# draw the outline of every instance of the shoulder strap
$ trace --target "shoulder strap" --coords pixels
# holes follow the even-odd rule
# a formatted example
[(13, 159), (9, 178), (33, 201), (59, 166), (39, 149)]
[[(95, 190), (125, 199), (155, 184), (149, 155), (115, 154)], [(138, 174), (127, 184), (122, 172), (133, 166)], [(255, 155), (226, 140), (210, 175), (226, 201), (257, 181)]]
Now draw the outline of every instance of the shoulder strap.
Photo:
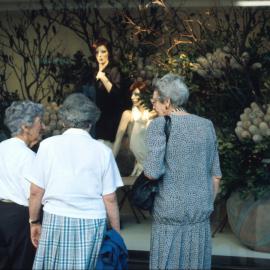
[(169, 137), (171, 129), (171, 117), (167, 115), (164, 116), (165, 120), (165, 123), (164, 130), (166, 137), (166, 144), (167, 144)]

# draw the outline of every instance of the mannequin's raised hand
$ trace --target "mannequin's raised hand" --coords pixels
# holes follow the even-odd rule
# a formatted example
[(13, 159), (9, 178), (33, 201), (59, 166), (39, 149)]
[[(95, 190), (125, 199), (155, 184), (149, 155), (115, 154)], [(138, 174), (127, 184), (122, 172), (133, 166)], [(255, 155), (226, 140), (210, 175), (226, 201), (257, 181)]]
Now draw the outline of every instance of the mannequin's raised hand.
[(96, 80), (104, 80), (106, 76), (104, 72), (100, 71), (99, 70), (96, 76)]

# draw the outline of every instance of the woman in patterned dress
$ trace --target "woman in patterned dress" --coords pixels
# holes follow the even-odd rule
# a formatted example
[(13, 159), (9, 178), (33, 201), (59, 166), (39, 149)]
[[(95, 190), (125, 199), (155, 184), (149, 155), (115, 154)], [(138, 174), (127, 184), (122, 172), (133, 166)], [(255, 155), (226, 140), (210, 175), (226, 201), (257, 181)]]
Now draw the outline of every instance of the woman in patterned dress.
[(211, 235), (209, 218), (213, 208), (213, 203), (219, 187), (221, 175), (215, 130), (211, 121), (185, 111), (182, 107), (188, 100), (189, 94), (187, 87), (178, 75), (168, 74), (156, 81), (152, 101), (153, 107), (160, 116), (169, 115), (171, 119), (171, 129), (167, 146), (164, 130), (165, 121), (164, 117), (158, 117), (151, 122), (147, 130), (146, 143), (148, 151), (144, 166), (145, 175), (151, 179), (157, 179), (163, 174), (163, 179), (159, 185), (159, 191), (156, 196), (154, 205), (150, 255), (150, 269), (211, 269)]

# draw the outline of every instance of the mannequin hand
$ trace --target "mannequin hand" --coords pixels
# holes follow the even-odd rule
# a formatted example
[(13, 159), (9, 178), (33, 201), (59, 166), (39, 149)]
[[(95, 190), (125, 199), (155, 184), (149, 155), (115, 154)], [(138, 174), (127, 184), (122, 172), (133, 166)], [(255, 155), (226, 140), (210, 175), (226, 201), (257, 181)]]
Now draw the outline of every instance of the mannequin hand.
[(107, 77), (106, 76), (104, 72), (100, 71), (99, 71), (96, 76), (96, 79), (99, 80), (105, 80), (103, 79)]

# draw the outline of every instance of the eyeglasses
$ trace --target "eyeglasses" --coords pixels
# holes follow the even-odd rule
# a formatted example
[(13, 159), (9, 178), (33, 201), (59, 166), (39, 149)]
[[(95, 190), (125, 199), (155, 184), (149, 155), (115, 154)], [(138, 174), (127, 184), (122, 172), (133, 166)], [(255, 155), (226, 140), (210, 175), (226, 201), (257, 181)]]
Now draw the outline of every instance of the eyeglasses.
[(161, 97), (157, 97), (155, 98), (151, 98), (150, 101), (152, 104), (153, 105), (158, 101), (162, 100), (161, 99)]

